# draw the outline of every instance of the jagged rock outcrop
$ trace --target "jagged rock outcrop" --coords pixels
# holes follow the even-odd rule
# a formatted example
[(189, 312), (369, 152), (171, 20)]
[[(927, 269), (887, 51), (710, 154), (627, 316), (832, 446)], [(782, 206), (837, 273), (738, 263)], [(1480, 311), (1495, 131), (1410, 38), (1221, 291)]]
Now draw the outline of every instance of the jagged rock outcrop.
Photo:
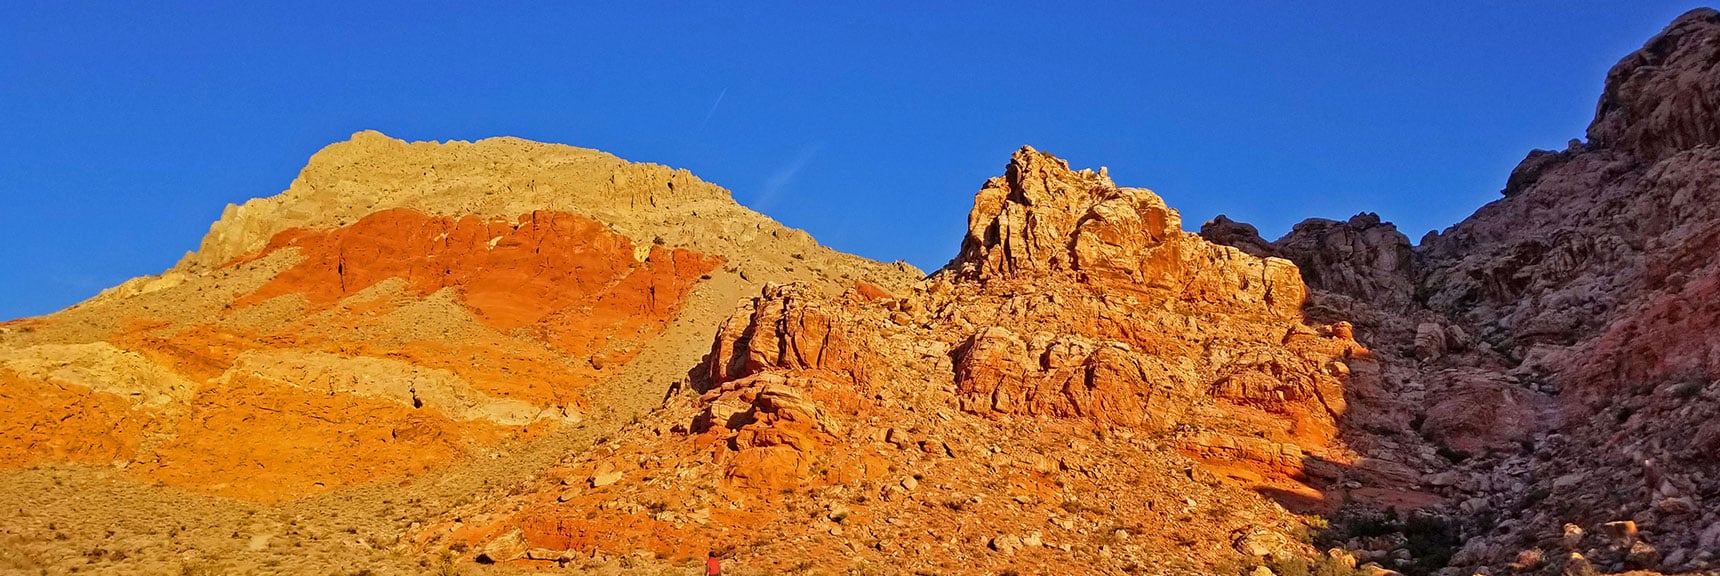
[(976, 196), (960, 253), (945, 269), (953, 281), (971, 278), (987, 281), (1023, 281), (1031, 278), (1060, 275), (1087, 285), (1102, 285), (1200, 303), (1264, 306), (1271, 313), (1287, 316), (1299, 315), (1305, 292), (1292, 267), (1282, 260), (1253, 258), (1229, 248), (1209, 244), (1181, 230), (1180, 216), (1150, 190), (1116, 187), (1103, 172), (1069, 170), (1066, 162), (1026, 147), (1014, 154), (1004, 176), (989, 180)]
[(842, 379), (855, 383), (865, 382), (877, 363), (877, 351), (855, 341), (855, 327), (837, 311), (827, 308), (816, 293), (801, 285), (773, 285), (765, 286), (760, 296), (744, 301), (720, 328), (707, 361), (708, 383), (713, 386), (769, 370), (790, 371), (814, 370), (839, 375)]
[(930, 280), (922, 308), (938, 311), (944, 330), (955, 329), (955, 379), (963, 410), (980, 414), (1051, 415), (1162, 431), (1191, 422), (1183, 416), (1197, 403), (1219, 401), (1286, 420), (1265, 435), (1282, 443), (1295, 439), (1316, 446), (1331, 438), (1345, 407), (1345, 381), (1355, 376), (1346, 362), (1367, 363), (1365, 349), (1324, 326), (1306, 327), (1300, 320), (1306, 292), (1293, 265), (1278, 258), (1258, 258), (1180, 230), (1180, 217), (1149, 190), (1118, 187), (1102, 172), (1070, 170), (1064, 161), (1025, 147), (1014, 155), (1003, 177), (991, 179), (977, 195), (960, 255)]
[[(1352, 376), (1344, 362), (1367, 362), (1364, 349), (1326, 327), (1312, 328), (1298, 323), (1304, 290), (1293, 266), (1283, 260), (1255, 258), (1180, 231), (1178, 215), (1148, 190), (1117, 187), (1101, 172), (1071, 170), (1063, 160), (1025, 148), (1015, 154), (1002, 177), (990, 180), (977, 195), (960, 255), (906, 298), (891, 302), (890, 322), (928, 330), (952, 349), (955, 386), (963, 410), (979, 414), (1048, 415), (1164, 431), (1182, 422), (1181, 415), (1202, 398), (1221, 399), (1290, 418), (1290, 427), (1317, 444), (1332, 436), (1345, 404), (1343, 380)], [(713, 385), (767, 369), (835, 371), (860, 384), (885, 348), (865, 344), (864, 321), (839, 325), (800, 289), (773, 287), (738, 311), (720, 332), (709, 364)], [(1222, 340), (1227, 347), (1203, 357), (1194, 350)]]
[[(136, 279), (50, 317), (0, 323), (0, 468), (88, 463), (170, 486), (264, 502), (426, 475), (499, 446), (519, 446), (558, 430), (555, 467), (520, 484), (474, 490), (424, 524), (399, 523), (389, 555), (408, 549), (457, 551), (475, 561), (554, 565), (606, 558), (677, 563), (715, 549), (745, 549), (753, 566), (774, 570), (878, 571), (951, 574), (1119, 572), (1296, 574), (1311, 557), (1330, 569), (1458, 576), (1475, 573), (1712, 572), (1720, 567), (1720, 279), (1720, 12), (1691, 11), (1612, 69), (1587, 138), (1558, 151), (1532, 151), (1508, 178), (1502, 198), (1417, 246), (1374, 214), (1304, 221), (1275, 242), (1221, 215), (1192, 235), (1159, 196), (1026, 147), (977, 193), (958, 255), (933, 275), (841, 255), (730, 201), (726, 192), (678, 170), (628, 163), (598, 152), (512, 140), (410, 144), (367, 132), (322, 151), (282, 195), (229, 208), (198, 250), (161, 276)], [(590, 450), (565, 450), (582, 433), (596, 438)], [(611, 418), (610, 430), (569, 425)]]
[(1262, 257), (1280, 257), (1296, 263), (1309, 287), (1333, 294), (1346, 296), (1378, 307), (1399, 308), (1409, 305), (1414, 293), (1414, 261), (1411, 243), (1392, 224), (1381, 221), (1377, 214), (1363, 212), (1344, 222), (1315, 218), (1298, 223), (1288, 234), (1274, 242), (1264, 241), (1253, 226), (1233, 221), (1222, 215), (1202, 225), (1201, 236), (1214, 243), (1235, 247)]
[(1316, 218), (1297, 223), (1284, 237), (1272, 242), (1264, 241), (1253, 226), (1233, 221), (1221, 215), (1201, 227), (1201, 237), (1216, 243), (1236, 247), (1252, 254), (1288, 259), (1296, 264), (1308, 286), (1315, 290), (1307, 297), (1304, 312), (1317, 319), (1328, 321), (1345, 320), (1356, 324), (1365, 339), (1376, 342), (1393, 342), (1403, 331), (1415, 329), (1416, 318), (1411, 313), (1420, 307), (1415, 304), (1415, 261), (1410, 242), (1392, 224), (1382, 222), (1376, 214), (1362, 213), (1343, 222)]
[(1234, 221), (1225, 215), (1221, 214), (1210, 221), (1203, 223), (1199, 231), (1201, 237), (1216, 244), (1235, 247), (1249, 254), (1262, 258), (1279, 255), (1277, 248), (1261, 237), (1257, 228), (1250, 224)]
[[(623, 540), (653, 539), (682, 515), (607, 505), (594, 519), (574, 503), (693, 499), (686, 509), (746, 505), (752, 516), (724, 521), (786, 532), (792, 541), (757, 543), (752, 552), (787, 559), (839, 545), (853, 530), (881, 538), (858, 558), (911, 549), (915, 569), (952, 573), (996, 571), (1016, 557), (1038, 558), (1053, 571), (1176, 548), (1194, 556), (1193, 573), (1235, 553), (1255, 563), (1309, 553), (1290, 535), (1283, 506), (1329, 511), (1346, 499), (1426, 502), (1439, 497), (1416, 492), (1413, 463), (1361, 458), (1338, 438), (1355, 398), (1380, 395), (1381, 367), (1347, 322), (1309, 323), (1302, 314), (1307, 291), (1295, 266), (1285, 259), (1257, 257), (1180, 230), (1180, 216), (1149, 190), (1116, 186), (1103, 171), (1075, 170), (1054, 156), (1024, 147), (978, 192), (960, 252), (944, 269), (894, 294), (861, 282), (839, 293), (796, 284), (770, 285), (742, 303), (719, 329), (694, 386), (703, 394), (671, 403), (651, 433), (621, 438), (610, 452), (572, 458), (564, 464), (576, 473), (639, 462), (648, 485), (553, 497), (554, 485), (484, 510), (500, 519), (463, 540), (477, 545), (519, 530), (530, 545), (617, 550)], [(1116, 544), (1097, 545), (1078, 536), (1092, 522), (1115, 514), (1138, 519), (1134, 529), (1103, 528)], [(1211, 513), (1208, 526), (1192, 530), (1172, 515), (1210, 505), (1248, 511), (1246, 516)], [(922, 534), (958, 527), (981, 538), (920, 544)], [(1253, 544), (1192, 549), (1178, 539)], [(808, 531), (801, 509), (810, 502), (824, 510)], [(712, 524), (681, 536), (699, 541), (717, 537)], [(1081, 513), (1101, 493), (1107, 512)], [(651, 546), (666, 554), (681, 547), (665, 541)], [(596, 527), (625, 527), (599, 537)], [(1116, 491), (1118, 481), (1138, 488)]]
[(1383, 308), (1400, 309), (1409, 305), (1413, 296), (1414, 261), (1410, 241), (1391, 224), (1382, 222), (1376, 213), (1362, 213), (1342, 222), (1319, 219), (1311, 219), (1298, 224), (1284, 237), (1273, 244), (1274, 248), (1298, 265), (1311, 287), (1329, 292), (1347, 295)]
[(1720, 12), (1703, 7), (1684, 14), (1637, 51), (1625, 57), (1609, 71), (1595, 117), (1587, 132), (1591, 148), (1621, 150), (1645, 162), (1651, 163), (1680, 152), (1704, 146), (1720, 145), (1720, 95), (1709, 88), (1720, 84), (1720, 43), (1716, 43), (1715, 28), (1720, 25)]
[[(1718, 408), (1712, 394), (1720, 375), (1720, 314), (1715, 305), (1720, 269), (1714, 258), (1720, 242), (1720, 12), (1700, 8), (1685, 14), (1610, 71), (1586, 142), (1573, 141), (1564, 151), (1532, 151), (1509, 177), (1502, 197), (1450, 229), (1425, 237), (1409, 258), (1402, 243), (1391, 258), (1355, 261), (1357, 242), (1310, 243), (1290, 237), (1264, 244), (1244, 225), (1222, 220), (1211, 224), (1208, 237), (1297, 261), (1313, 290), (1310, 300), (1367, 322), (1377, 317), (1389, 388), (1426, 398), (1428, 404), (1407, 403), (1421, 435), (1458, 457), (1454, 470), (1434, 483), (1458, 489), (1452, 513), (1473, 523), (1449, 573), (1458, 574), (1477, 564), (1547, 574), (1585, 570), (1710, 571), (1720, 566), (1706, 534), (1720, 534), (1720, 513), (1706, 496), (1720, 491), (1720, 471), (1691, 444), (1712, 440), (1703, 422)], [(1355, 266), (1334, 279), (1328, 272), (1347, 260)], [(1346, 225), (1322, 224), (1327, 239)], [(1610, 528), (1630, 525), (1628, 538)]]

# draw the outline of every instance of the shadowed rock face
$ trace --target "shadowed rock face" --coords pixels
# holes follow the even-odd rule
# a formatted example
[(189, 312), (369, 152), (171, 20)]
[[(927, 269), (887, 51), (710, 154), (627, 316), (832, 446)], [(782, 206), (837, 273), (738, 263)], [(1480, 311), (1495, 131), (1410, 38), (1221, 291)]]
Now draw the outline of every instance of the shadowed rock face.
[[(1298, 262), (1309, 282), (1312, 306), (1357, 318), (1393, 375), (1439, 400), (1410, 410), (1423, 436), (1450, 449), (1479, 453), (1517, 441), (1526, 453), (1467, 460), (1456, 470), (1478, 482), (1458, 516), (1481, 515), (1455, 564), (1505, 566), (1521, 551), (1538, 547), (1556, 560), (1522, 568), (1558, 572), (1568, 551), (1580, 551), (1602, 569), (1643, 568), (1670, 572), (1713, 569), (1715, 558), (1697, 553), (1720, 539), (1719, 509), (1701, 496), (1720, 492), (1720, 471), (1690, 440), (1720, 409), (1720, 311), (1714, 304), (1720, 269), (1720, 147), (1720, 13), (1703, 8), (1686, 14), (1610, 70), (1586, 143), (1574, 141), (1565, 151), (1532, 151), (1510, 176), (1503, 197), (1442, 233), (1431, 233), (1413, 250), (1395, 234), (1369, 235), (1381, 226), (1376, 219), (1305, 222), (1278, 242), (1264, 243), (1248, 226), (1221, 219), (1202, 228), (1206, 237)], [(1601, 522), (1627, 519), (1654, 530), (1631, 543), (1607, 538)]]
[(1469, 219), (1425, 241), (1418, 251), (1427, 265), (1421, 282), (1429, 306), (1479, 325), (1484, 339), (1518, 357), (1537, 342), (1569, 346), (1601, 329), (1623, 303), (1641, 301), (1642, 290), (1659, 288), (1661, 278), (1677, 270), (1680, 277), (1701, 266), (1691, 255), (1706, 251), (1716, 219), (1712, 171), (1720, 121), (1720, 14), (1705, 9), (1689, 12), (1611, 70), (1587, 142), (1560, 152), (1534, 151), (1514, 173), (1506, 198), (1484, 207)]
[(1597, 149), (1617, 149), (1649, 163), (1698, 146), (1720, 144), (1720, 94), (1711, 89), (1720, 83), (1720, 12), (1703, 7), (1680, 17), (1636, 52), (1624, 58), (1609, 71), (1595, 117), (1587, 132), (1590, 146)]

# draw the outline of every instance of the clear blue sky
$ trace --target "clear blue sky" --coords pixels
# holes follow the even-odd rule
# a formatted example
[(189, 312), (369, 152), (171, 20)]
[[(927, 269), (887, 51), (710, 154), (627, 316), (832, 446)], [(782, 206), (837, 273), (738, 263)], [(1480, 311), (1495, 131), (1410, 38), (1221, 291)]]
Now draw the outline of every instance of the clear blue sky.
[(1255, 224), (1271, 239), (1301, 219), (1377, 211), (1416, 240), (1427, 230), (1449, 226), (1496, 196), (1510, 170), (1530, 148), (1559, 148), (1586, 128), (1607, 68), (1695, 3), (1646, 0), (1606, 2), (1201, 2), (1090, 4), (986, 2), (962, 9), (939, 3), (710, 2), (626, 3), (82, 2), (11, 0), (0, 4), (0, 290), (0, 318), (42, 314), (73, 303), (130, 277), (161, 272), (194, 246), (224, 205), (282, 191), (313, 151), (365, 128), (412, 140), (475, 139), (502, 134), (602, 149), (629, 159), (682, 167), (734, 191), (738, 200), (839, 249), (934, 269), (955, 253), (973, 192), (1023, 143), (1061, 155), (1077, 166), (1106, 165), (1121, 184), (1153, 188), (1179, 209), (1190, 229), (1221, 212)]

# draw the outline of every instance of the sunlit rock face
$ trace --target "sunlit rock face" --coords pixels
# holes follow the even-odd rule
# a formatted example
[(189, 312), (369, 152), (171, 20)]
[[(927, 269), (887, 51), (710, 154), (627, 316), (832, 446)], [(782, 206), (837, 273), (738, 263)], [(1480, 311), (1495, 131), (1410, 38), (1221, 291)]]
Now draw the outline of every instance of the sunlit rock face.
[[(61, 313), (0, 324), (0, 467), (70, 462), (118, 464), (127, 474), (194, 491), (256, 501), (292, 500), (353, 486), (397, 481), (444, 469), (505, 441), (530, 439), (617, 408), (594, 402), (589, 390), (615, 379), (688, 310), (688, 296), (722, 274), (725, 291), (787, 279), (898, 284), (919, 274), (820, 248), (808, 237), (734, 204), (727, 191), (666, 167), (626, 162), (602, 152), (505, 138), (477, 142), (411, 143), (364, 131), (317, 153), (284, 193), (229, 207), (201, 244), (171, 271), (127, 282)], [(703, 351), (701, 346), (661, 353), (691, 365)], [(707, 298), (691, 314), (720, 317), (723, 312)]]

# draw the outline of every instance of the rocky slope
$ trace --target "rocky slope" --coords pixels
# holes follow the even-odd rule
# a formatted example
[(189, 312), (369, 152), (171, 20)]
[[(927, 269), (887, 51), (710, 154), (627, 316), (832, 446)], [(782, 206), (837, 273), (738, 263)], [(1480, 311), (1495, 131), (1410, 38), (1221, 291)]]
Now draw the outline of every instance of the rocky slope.
[(112, 467), (135, 479), (247, 501), (282, 502), (447, 471), (469, 459), (580, 427), (631, 418), (635, 397), (657, 397), (703, 354), (703, 341), (656, 344), (680, 324), (708, 324), (735, 298), (773, 280), (843, 288), (860, 281), (902, 287), (919, 272), (836, 253), (731, 201), (727, 192), (678, 170), (625, 162), (601, 152), (508, 139), (410, 144), (367, 131), (317, 153), (287, 192), (227, 209), (198, 250), (162, 275), (135, 279), (62, 312), (0, 324), (0, 471), (72, 464)]
[(1304, 513), (1335, 510), (1347, 500), (1426, 503), (1439, 497), (1409, 490), (1419, 473), (1405, 464), (1363, 458), (1338, 437), (1352, 398), (1376, 393), (1381, 367), (1345, 323), (1311, 323), (1301, 314), (1306, 288), (1291, 262), (1246, 254), (1181, 231), (1179, 215), (1149, 190), (1116, 186), (1103, 172), (1074, 171), (1062, 160), (1025, 147), (977, 195), (962, 248), (949, 266), (898, 293), (863, 284), (836, 297), (798, 284), (769, 285), (729, 316), (688, 390), (596, 451), (570, 457), (521, 494), (460, 509), (421, 535), (432, 545), (474, 550), (483, 561), (575, 564), (644, 548), (666, 558), (690, 557), (718, 547), (765, 571), (794, 570), (809, 558), (821, 569), (927, 573), (1211, 572), (1295, 560), (1314, 554)]
[(0, 573), (376, 573), (565, 571), (678, 573), (712, 549), (742, 573), (1462, 574), (1710, 573), (1720, 568), (1720, 423), (1720, 264), (1720, 12), (1699, 9), (1680, 18), (1611, 71), (1585, 142), (1530, 154), (1511, 175), (1502, 197), (1450, 229), (1413, 242), (1375, 215), (1310, 220), (1270, 243), (1251, 226), (1219, 217), (1193, 235), (1159, 196), (1024, 146), (975, 195), (965, 237), (950, 264), (930, 275), (837, 253), (732, 202), (727, 192), (685, 173), (586, 150), (510, 139), (410, 144), (367, 131), (318, 153), (286, 192), (227, 209), (198, 249), (162, 275), (135, 279), (58, 314), (0, 323), (0, 510)]
[[(1298, 262), (1314, 289), (1313, 305), (1355, 318), (1377, 347), (1417, 361), (1404, 380), (1428, 391), (1433, 402), (1407, 404), (1421, 434), (1456, 456), (1450, 475), (1437, 478), (1462, 492), (1463, 505), (1447, 512), (1468, 522), (1467, 543), (1452, 560), (1457, 566), (1572, 574), (1640, 569), (1680, 572), (1714, 570), (1720, 560), (1720, 477), (1707, 448), (1720, 434), (1714, 420), (1720, 375), (1715, 253), (1720, 243), (1720, 13), (1703, 8), (1684, 15), (1611, 70), (1586, 139), (1559, 151), (1532, 151), (1510, 176), (1503, 197), (1443, 233), (1431, 233), (1416, 246), (1370, 214), (1346, 222), (1308, 221), (1277, 242), (1264, 242), (1249, 227), (1221, 219), (1202, 228), (1208, 238)], [(1506, 451), (1479, 451), (1488, 436), (1518, 445)], [(1477, 438), (1452, 438), (1452, 423)], [(1551, 407), (1524, 412), (1512, 406)]]

